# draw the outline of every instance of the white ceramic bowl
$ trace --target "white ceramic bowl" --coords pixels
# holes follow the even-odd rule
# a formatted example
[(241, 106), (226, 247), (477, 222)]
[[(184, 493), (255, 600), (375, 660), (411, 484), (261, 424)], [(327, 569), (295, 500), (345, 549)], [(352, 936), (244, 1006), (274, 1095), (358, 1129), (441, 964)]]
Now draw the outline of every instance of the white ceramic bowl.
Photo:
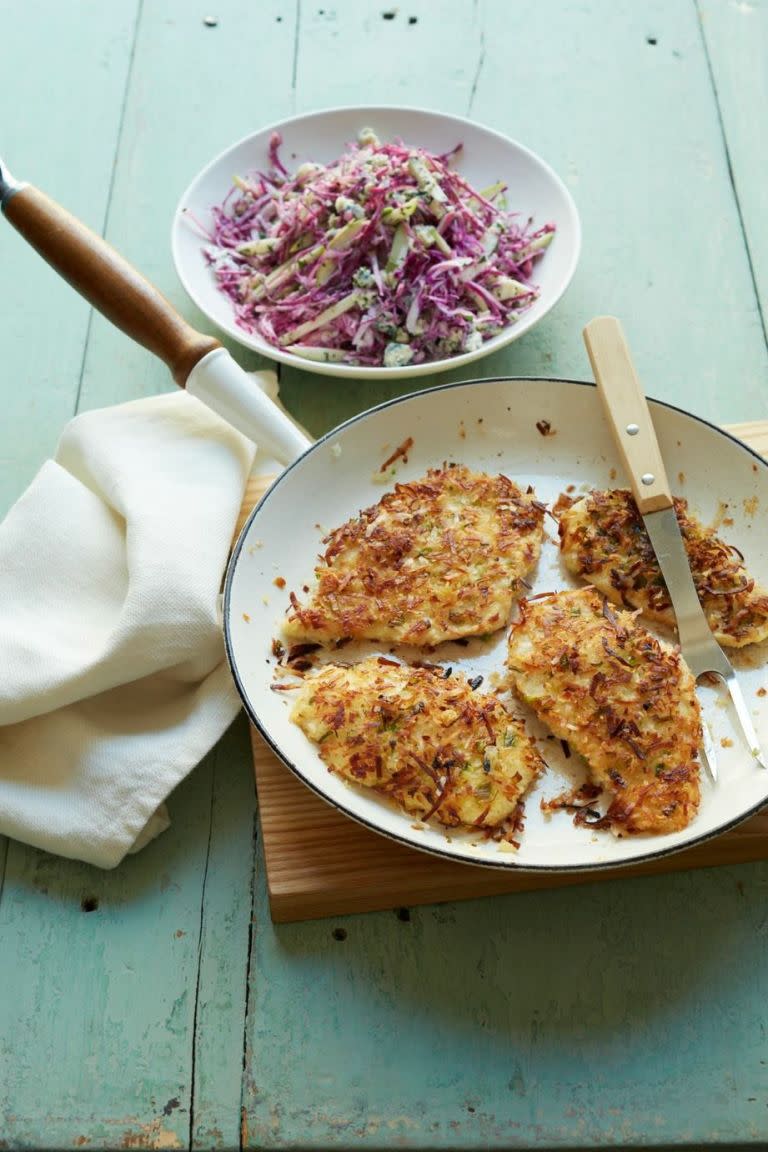
[[(191, 300), (223, 331), (243, 345), (276, 360), (306, 370), (341, 377), (389, 379), (420, 376), (469, 363), (516, 340), (546, 315), (564, 292), (574, 273), (580, 250), (580, 222), (572, 197), (555, 172), (531, 151), (500, 134), (465, 119), (425, 110), (385, 106), (332, 109), (308, 114), (266, 127), (240, 141), (215, 158), (193, 181), (179, 202), (172, 226), (172, 252), (178, 275)], [(475, 351), (422, 364), (393, 368), (313, 363), (279, 349), (236, 325), (230, 300), (220, 292), (203, 255), (204, 240), (192, 221), (192, 216), (206, 227), (211, 221), (211, 206), (221, 203), (232, 186), (233, 176), (266, 167), (268, 143), (273, 132), (280, 131), (284, 141), (280, 154), (290, 170), (306, 159), (327, 163), (335, 159), (365, 125), (370, 125), (383, 141), (398, 138), (436, 153), (446, 152), (462, 141), (463, 148), (453, 165), (474, 187), (482, 188), (502, 179), (509, 185), (509, 209), (532, 215), (537, 225), (552, 221), (558, 229), (554, 240), (534, 269), (534, 280), (541, 289), (539, 298), (510, 326)]]

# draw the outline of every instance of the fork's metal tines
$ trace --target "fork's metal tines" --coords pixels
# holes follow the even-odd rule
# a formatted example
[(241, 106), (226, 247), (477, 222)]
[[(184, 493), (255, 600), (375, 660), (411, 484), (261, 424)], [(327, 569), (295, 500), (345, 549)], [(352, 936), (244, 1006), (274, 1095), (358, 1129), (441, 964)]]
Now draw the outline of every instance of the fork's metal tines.
[(701, 731), (701, 756), (710, 777), (715, 784), (718, 779), (717, 760), (714, 743), (705, 720), (702, 718)]
[(731, 668), (731, 674), (724, 679), (726, 683), (736, 712), (751, 753), (761, 767), (768, 768), (765, 757), (760, 747), (758, 738), (741, 689), (737, 679), (735, 671)]

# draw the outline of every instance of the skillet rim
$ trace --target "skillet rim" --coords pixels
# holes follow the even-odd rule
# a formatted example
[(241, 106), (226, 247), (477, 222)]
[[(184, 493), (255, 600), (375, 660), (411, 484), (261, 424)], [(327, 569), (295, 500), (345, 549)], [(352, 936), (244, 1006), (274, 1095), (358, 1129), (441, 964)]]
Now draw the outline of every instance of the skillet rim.
[[(410, 839), (384, 829), (335, 801), (308, 779), (297, 765), (283, 754), (258, 716), (238, 669), (230, 626), (232, 585), (244, 542), (252, 523), (262, 508), (286, 477), (309, 456), (341, 432), (383, 410), (419, 397), (480, 384), (563, 384), (596, 389), (594, 381), (524, 375), (520, 376), (494, 376), (451, 382), (412, 391), (368, 408), (329, 430), (283, 470), (251, 511), (230, 554), (226, 569), (223, 594), (222, 619), (226, 657), (239, 696), (249, 719), (271, 750), (300, 782), (331, 807), (376, 834), (413, 850), (471, 867), (534, 874), (573, 874), (623, 871), (690, 850), (716, 838), (745, 822), (768, 806), (768, 795), (757, 804), (717, 829), (703, 833), (681, 845), (663, 848), (626, 860), (567, 865), (521, 865), (509, 857), (497, 860), (470, 858), (455, 851), (416, 843)], [(648, 396), (648, 404), (668, 409), (707, 427), (748, 453), (767, 472), (768, 461), (743, 441), (715, 423), (675, 404)]]

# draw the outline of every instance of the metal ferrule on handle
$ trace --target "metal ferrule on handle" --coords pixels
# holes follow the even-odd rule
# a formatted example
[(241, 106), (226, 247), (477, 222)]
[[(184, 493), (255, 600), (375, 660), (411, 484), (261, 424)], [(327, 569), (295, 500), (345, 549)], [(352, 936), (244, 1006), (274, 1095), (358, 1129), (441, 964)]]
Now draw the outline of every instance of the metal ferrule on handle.
[(311, 443), (287, 415), (260, 390), (214, 337), (197, 332), (179, 314), (174, 307), (117, 252), (108, 243), (39, 190), (16, 181), (0, 161), (0, 203), (7, 219), (56, 271), (112, 323), (167, 364), (175, 381), (282, 463), (289, 463), (302, 454)]
[(4, 208), (6, 204), (15, 194), (26, 186), (23, 182), (19, 182), (14, 178), (1, 158), (0, 159), (0, 209)]
[(224, 348), (218, 348), (205, 355), (192, 369), (186, 383), (186, 391), (200, 400), (257, 444), (260, 449), (284, 464), (292, 462), (311, 446), (311, 442), (278, 407), (261, 390)]

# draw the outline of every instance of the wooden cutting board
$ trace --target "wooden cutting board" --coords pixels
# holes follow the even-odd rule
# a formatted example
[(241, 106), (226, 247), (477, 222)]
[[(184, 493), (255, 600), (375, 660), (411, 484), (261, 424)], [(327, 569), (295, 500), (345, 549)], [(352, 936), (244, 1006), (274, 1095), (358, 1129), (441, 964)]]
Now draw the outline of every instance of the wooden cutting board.
[[(768, 809), (734, 830), (704, 844), (663, 859), (597, 873), (527, 874), (502, 872), (443, 860), (395, 843), (359, 825), (322, 801), (281, 764), (254, 729), (251, 737), (272, 920), (280, 923), (397, 907), (596, 882), (614, 878), (740, 863), (768, 858)], [(729, 425), (727, 430), (768, 458), (768, 421)], [(238, 534), (252, 507), (269, 486), (271, 478), (253, 477), (249, 483), (237, 528)]]

